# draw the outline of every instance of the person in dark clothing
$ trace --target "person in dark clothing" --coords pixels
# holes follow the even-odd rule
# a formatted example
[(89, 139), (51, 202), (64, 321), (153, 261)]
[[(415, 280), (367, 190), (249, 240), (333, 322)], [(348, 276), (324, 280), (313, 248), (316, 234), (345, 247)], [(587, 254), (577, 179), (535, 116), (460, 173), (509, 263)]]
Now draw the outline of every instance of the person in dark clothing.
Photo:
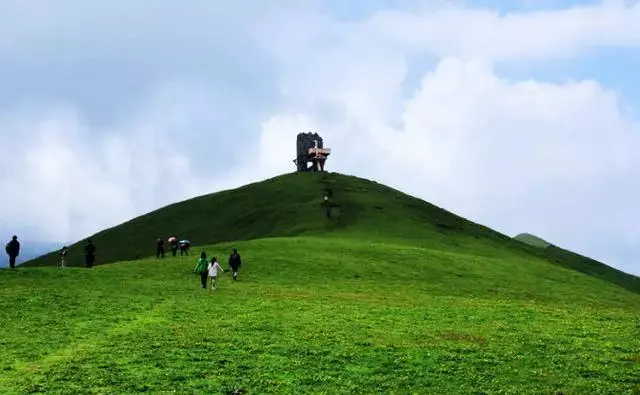
[(87, 239), (87, 243), (84, 247), (85, 263), (85, 267), (88, 268), (92, 268), (93, 265), (95, 261), (95, 254), (96, 248), (91, 239)]
[(190, 242), (188, 241), (181, 241), (179, 245), (181, 257), (183, 255), (188, 255), (188, 253), (190, 246)]
[(164, 241), (160, 238), (158, 238), (157, 241), (157, 258), (161, 258), (160, 257), (164, 258), (165, 254), (164, 247)]
[(174, 237), (174, 238), (170, 240), (171, 250), (172, 256), (175, 257), (179, 246), (177, 238)]
[(237, 280), (238, 271), (241, 266), (241, 258), (239, 254), (235, 248), (234, 248), (232, 253), (229, 257), (229, 266), (231, 267), (233, 275), (234, 280)]
[(6, 252), (9, 257), (9, 266), (11, 269), (15, 268), (16, 259), (19, 255), (20, 249), (20, 244), (18, 240), (17, 241), (17, 236), (13, 235), (12, 240), (7, 243), (5, 247)]

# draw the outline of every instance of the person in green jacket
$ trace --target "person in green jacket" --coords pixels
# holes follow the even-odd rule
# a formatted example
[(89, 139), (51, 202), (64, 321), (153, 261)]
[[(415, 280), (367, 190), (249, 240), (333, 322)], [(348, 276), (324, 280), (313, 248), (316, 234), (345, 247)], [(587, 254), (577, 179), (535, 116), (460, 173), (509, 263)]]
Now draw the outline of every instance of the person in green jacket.
[(194, 268), (194, 272), (200, 274), (202, 286), (203, 289), (206, 289), (207, 281), (207, 277), (208, 273), (207, 269), (208, 265), (207, 255), (205, 251), (202, 251), (200, 258), (198, 259), (196, 267)]

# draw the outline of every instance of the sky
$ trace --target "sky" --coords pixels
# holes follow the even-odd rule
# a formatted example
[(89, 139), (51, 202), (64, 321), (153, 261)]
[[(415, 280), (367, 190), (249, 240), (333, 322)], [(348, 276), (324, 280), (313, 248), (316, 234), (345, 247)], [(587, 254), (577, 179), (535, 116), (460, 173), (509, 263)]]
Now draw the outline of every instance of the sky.
[(326, 169), (382, 182), (511, 236), (524, 231), (640, 276), (640, 98), (640, 5), (637, 1), (499, 0), (373, 0), (175, 1), (3, 0), (0, 4), (0, 131), (1, 235), (17, 234), (24, 241), (71, 242), (173, 202), (294, 171), (295, 137), (298, 132), (317, 131), (332, 150)]

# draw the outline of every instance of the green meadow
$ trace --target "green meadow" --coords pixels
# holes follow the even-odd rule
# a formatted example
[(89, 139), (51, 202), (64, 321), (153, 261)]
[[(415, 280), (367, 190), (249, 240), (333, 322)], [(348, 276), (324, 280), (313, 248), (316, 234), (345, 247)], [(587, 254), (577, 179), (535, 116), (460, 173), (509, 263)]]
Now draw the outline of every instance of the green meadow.
[[(82, 268), (82, 241), (71, 246), (70, 267), (60, 268), (54, 252), (12, 270), (0, 270), (0, 393), (114, 393), (263, 394), (267, 393), (392, 394), (640, 394), (640, 279), (560, 248), (533, 247), (385, 186), (350, 176), (331, 174), (292, 174), (170, 205), (91, 236), (98, 249), (98, 267)], [(231, 249), (237, 247), (244, 261), (237, 282), (226, 272), (218, 280), (218, 289), (202, 289), (193, 269), (201, 250), (218, 257), (224, 269)], [(189, 257), (154, 258), (155, 238), (174, 235), (194, 241)], [(331, 219), (326, 217), (323, 197), (329, 195)]]

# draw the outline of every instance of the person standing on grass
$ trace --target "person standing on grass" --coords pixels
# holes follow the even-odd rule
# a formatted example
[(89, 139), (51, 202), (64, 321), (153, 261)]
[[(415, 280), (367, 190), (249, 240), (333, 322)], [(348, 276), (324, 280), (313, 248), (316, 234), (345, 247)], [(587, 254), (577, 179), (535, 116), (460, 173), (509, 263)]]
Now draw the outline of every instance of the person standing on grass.
[(238, 271), (241, 266), (241, 258), (236, 248), (234, 248), (232, 253), (229, 258), (229, 265), (232, 269), (233, 275), (234, 280), (237, 280)]
[(170, 240), (171, 250), (172, 256), (175, 257), (179, 246), (177, 237), (172, 237)]
[(207, 268), (209, 276), (211, 279), (211, 289), (214, 290), (216, 289), (216, 281), (218, 273), (218, 271), (225, 272), (219, 264), (216, 257), (213, 257)]
[(164, 242), (161, 238), (157, 238), (157, 258), (161, 258), (160, 257), (164, 258), (165, 253), (164, 248)]
[(204, 289), (206, 289), (208, 270), (207, 271), (208, 265), (207, 256), (205, 251), (202, 251), (200, 258), (198, 259), (196, 267), (194, 268), (194, 272), (200, 274), (202, 287)]
[(85, 263), (85, 267), (88, 268), (92, 268), (95, 261), (95, 254), (96, 248), (91, 239), (88, 239), (86, 244), (84, 247)]
[(5, 247), (6, 252), (9, 257), (9, 267), (14, 270), (15, 267), (16, 259), (19, 255), (20, 249), (20, 244), (18, 240), (16, 235), (12, 235), (12, 240), (7, 243)]
[(63, 246), (59, 254), (61, 258), (61, 267), (66, 267), (66, 259), (68, 251), (68, 250), (67, 246)]
[(180, 249), (180, 255), (188, 255), (188, 253), (190, 246), (190, 241), (186, 240), (182, 240), (179, 245)]

